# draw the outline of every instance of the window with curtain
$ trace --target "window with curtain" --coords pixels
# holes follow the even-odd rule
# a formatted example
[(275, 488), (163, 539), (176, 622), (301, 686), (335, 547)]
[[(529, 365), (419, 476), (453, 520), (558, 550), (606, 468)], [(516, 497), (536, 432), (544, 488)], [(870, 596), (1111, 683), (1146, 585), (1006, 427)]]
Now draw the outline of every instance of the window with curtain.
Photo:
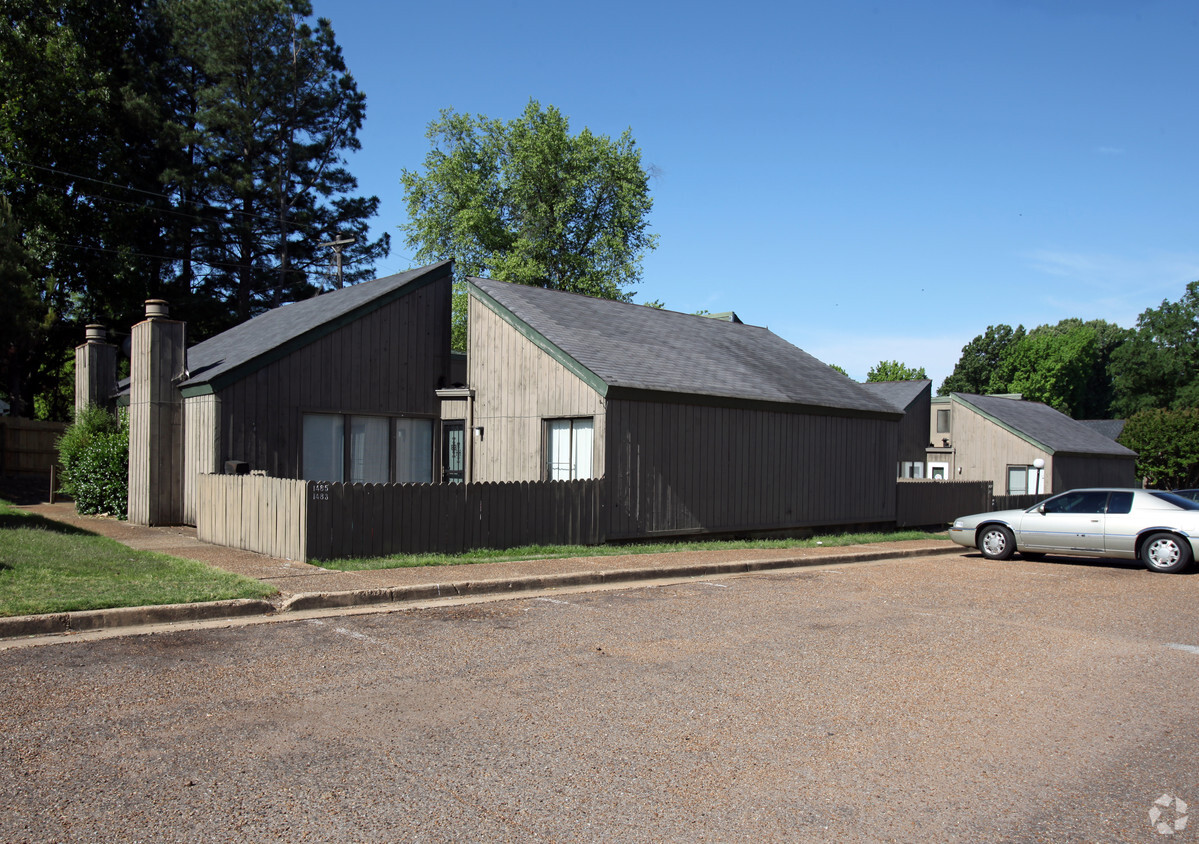
[(593, 477), (593, 418), (580, 418), (578, 419), (556, 419), (547, 421), (547, 475), (550, 480), (565, 480), (588, 479)]
[(390, 419), (386, 417), (366, 416), (350, 416), (350, 471), (348, 480), (352, 483), (387, 483), (390, 478)]
[(302, 475), (303, 479), (358, 483), (428, 483), (433, 481), (434, 452), (433, 448), (434, 420), (400, 417), (316, 413), (302, 415)]
[(342, 481), (344, 477), (343, 465), (344, 459), (344, 416), (337, 414), (304, 414), (303, 421), (302, 474), (304, 479), (322, 481)]
[(1032, 467), (1026, 466), (1008, 466), (1007, 495), (1021, 495), (1028, 494), (1031, 490), (1029, 489), (1030, 471)]
[(433, 420), (423, 419), (397, 418), (395, 422), (396, 426), (396, 444), (395, 483), (430, 483), (433, 479)]

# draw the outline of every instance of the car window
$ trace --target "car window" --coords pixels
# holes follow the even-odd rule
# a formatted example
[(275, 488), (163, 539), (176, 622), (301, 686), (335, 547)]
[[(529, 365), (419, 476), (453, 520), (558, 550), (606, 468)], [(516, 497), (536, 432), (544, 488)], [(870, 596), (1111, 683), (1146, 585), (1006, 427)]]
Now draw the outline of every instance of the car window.
[(1107, 510), (1107, 514), (1127, 514), (1131, 512), (1133, 497), (1133, 492), (1112, 492), (1108, 503)]
[(1045, 502), (1045, 513), (1066, 513), (1075, 514), (1102, 513), (1107, 503), (1108, 492), (1104, 491), (1082, 491), (1066, 493)]
[(1188, 499), (1170, 492), (1153, 491), (1149, 493), (1154, 497), (1170, 503), (1182, 509), (1189, 510), (1199, 510), (1199, 502)]

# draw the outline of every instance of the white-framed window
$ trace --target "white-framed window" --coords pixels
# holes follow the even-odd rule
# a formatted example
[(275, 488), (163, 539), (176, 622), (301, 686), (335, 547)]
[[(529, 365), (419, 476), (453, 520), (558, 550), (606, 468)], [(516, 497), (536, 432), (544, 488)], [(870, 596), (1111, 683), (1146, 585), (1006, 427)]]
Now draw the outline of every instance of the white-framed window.
[(937, 433), (947, 433), (951, 432), (951, 411), (948, 409), (937, 409), (936, 413)]
[(1036, 469), (1030, 466), (1009, 465), (1007, 469), (1007, 495), (1024, 495), (1036, 492)]
[(899, 473), (897, 477), (907, 479), (922, 479), (924, 476), (924, 463), (919, 461), (904, 461), (899, 463)]
[(304, 479), (357, 483), (428, 483), (433, 481), (433, 419), (323, 413), (303, 413), (302, 432), (303, 437), (301, 474)]
[(584, 418), (554, 419), (546, 420), (546, 477), (550, 480), (565, 480), (588, 479), (593, 478), (593, 458), (594, 424), (592, 416)]

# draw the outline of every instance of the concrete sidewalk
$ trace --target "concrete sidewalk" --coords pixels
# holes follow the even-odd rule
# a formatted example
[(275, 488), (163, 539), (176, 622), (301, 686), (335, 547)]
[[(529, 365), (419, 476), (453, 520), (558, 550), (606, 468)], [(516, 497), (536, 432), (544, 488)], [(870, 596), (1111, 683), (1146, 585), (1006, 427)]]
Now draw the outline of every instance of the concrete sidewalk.
[(343, 572), (198, 541), (194, 527), (142, 527), (112, 519), (77, 515), (72, 503), (23, 505), (25, 511), (109, 537), (138, 550), (154, 551), (196, 560), (271, 584), (280, 592), (272, 601), (251, 600), (90, 611), (0, 619), (0, 638), (73, 632), (90, 629), (385, 604), (474, 596), (498, 595), (565, 587), (581, 587), (659, 579), (700, 577), (787, 568), (962, 552), (960, 546), (938, 539), (833, 547), (696, 551), (552, 559)]

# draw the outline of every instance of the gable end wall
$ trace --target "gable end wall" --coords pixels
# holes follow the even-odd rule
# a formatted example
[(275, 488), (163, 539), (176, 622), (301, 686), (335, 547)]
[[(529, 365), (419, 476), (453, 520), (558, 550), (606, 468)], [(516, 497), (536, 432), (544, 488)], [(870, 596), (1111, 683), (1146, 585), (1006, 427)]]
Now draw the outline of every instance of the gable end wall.
[(419, 416), (434, 419), (439, 417), (439, 402), (434, 390), (447, 385), (450, 377), (449, 329), (450, 319), (450, 281), (448, 277), (419, 288), (260, 369), (218, 393), (220, 419), (218, 467), (228, 460), (246, 460), (252, 470), (264, 470), (272, 477), (299, 478), (302, 450), (302, 413), (313, 412)]
[(469, 299), (470, 346), (467, 383), (475, 390), (474, 427), (483, 429), (483, 438), (475, 437), (473, 444), (474, 481), (535, 481), (543, 478), (545, 419), (569, 417), (594, 417), (593, 466), (598, 477), (604, 465), (606, 401), (590, 386), (541, 349), (475, 296)]

